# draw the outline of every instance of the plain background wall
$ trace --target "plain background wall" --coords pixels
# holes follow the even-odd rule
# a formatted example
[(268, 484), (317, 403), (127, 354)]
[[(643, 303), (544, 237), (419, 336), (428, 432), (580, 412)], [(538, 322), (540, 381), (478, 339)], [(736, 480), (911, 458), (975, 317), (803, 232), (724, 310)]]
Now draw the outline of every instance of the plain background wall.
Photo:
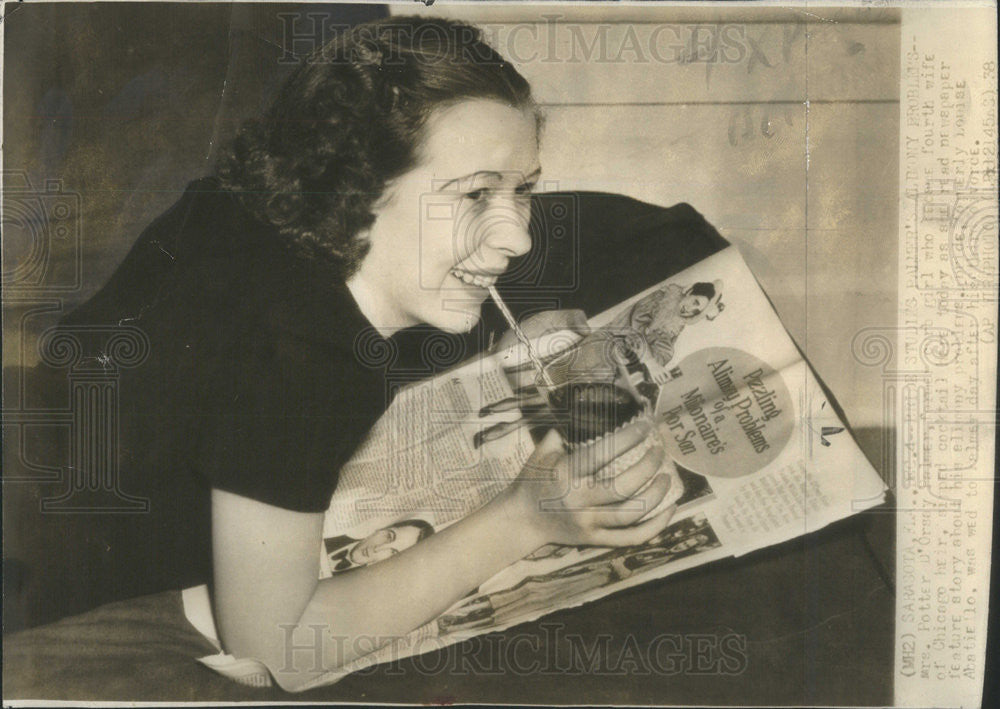
[(896, 324), (898, 157), (899, 14), (884, 7), (794, 10), (761, 7), (701, 8), (489, 5), (478, 3), (418, 7), (393, 5), (391, 11), (451, 16), (481, 25), (494, 45), (526, 75), (547, 115), (542, 148), (543, 186), (550, 189), (588, 189), (618, 192), (661, 205), (689, 202), (737, 246), (772, 300), (785, 325), (842, 404), (853, 426), (864, 431), (861, 443), (876, 466), (881, 468), (882, 373), (857, 361), (852, 354), (852, 337), (865, 327), (893, 328)]
[[(619, 192), (662, 205), (688, 201), (741, 249), (792, 334), (840, 400), (855, 427), (873, 430), (882, 423), (880, 374), (852, 358), (852, 337), (864, 327), (894, 327), (896, 319), (899, 16), (883, 8), (800, 12), (763, 8), (656, 8), (433, 4), (393, 5), (393, 11), (449, 15), (487, 24), (487, 33), (531, 81), (548, 117), (542, 154), (547, 189), (592, 189)], [(50, 254), (37, 288), (5, 289), (4, 363), (33, 362), (33, 339), (64, 311), (92, 294), (112, 272), (144, 225), (174, 201), (189, 180), (208, 173), (219, 149), (242, 119), (259, 112), (291, 67), (279, 61), (291, 40), (278, 13), (291, 14), (297, 36), (291, 49), (301, 54), (327, 37), (329, 26), (383, 15), (383, 6), (123, 3), (7, 6), (6, 50), (19, 61), (5, 63), (4, 134), (5, 205), (25, 203), (25, 181), (37, 192), (53, 179), (64, 189), (41, 196), (42, 210), (61, 200), (72, 207), (70, 236), (49, 241)], [(5, 209), (4, 278), (32, 259), (32, 224)], [(861, 442), (877, 466), (883, 441), (870, 437)], [(713, 59), (712, 36), (727, 39), (716, 48), (727, 60)], [(659, 61), (648, 52), (652, 37), (667, 60)]]

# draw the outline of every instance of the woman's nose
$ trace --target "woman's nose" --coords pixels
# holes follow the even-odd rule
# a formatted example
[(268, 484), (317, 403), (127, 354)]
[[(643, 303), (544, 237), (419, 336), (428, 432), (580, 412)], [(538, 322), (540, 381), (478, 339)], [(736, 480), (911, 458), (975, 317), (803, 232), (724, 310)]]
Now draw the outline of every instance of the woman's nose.
[(507, 258), (512, 258), (526, 254), (530, 250), (532, 242), (528, 227), (527, 215), (509, 213), (505, 215), (499, 215), (489, 227), (485, 241), (487, 246), (503, 253)]

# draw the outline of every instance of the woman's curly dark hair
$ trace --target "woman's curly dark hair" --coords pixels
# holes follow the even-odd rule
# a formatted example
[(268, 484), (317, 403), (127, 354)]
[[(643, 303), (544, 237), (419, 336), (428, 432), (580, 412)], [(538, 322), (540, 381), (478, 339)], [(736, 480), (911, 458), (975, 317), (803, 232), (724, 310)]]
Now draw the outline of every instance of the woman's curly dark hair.
[(468, 99), (490, 99), (518, 108), (535, 108), (527, 81), (483, 40), (477, 27), (446, 20), (415, 17), (394, 17), (349, 28), (307, 58), (293, 72), (262, 119), (249, 120), (239, 130), (229, 153), (222, 157), (217, 170), (222, 186), (238, 194), (249, 211), (258, 219), (273, 226), (302, 255), (332, 264), (345, 279), (357, 269), (369, 246), (360, 235), (375, 221), (374, 208), (390, 181), (415, 167), (427, 120), (434, 109)]

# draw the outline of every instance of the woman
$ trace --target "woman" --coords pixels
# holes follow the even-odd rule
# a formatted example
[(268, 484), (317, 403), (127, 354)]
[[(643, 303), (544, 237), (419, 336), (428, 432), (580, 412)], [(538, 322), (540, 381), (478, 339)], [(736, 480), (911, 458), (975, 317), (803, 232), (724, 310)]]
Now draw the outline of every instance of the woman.
[[(616, 546), (638, 544), (663, 530), (671, 510), (636, 525), (641, 514), (621, 506), (623, 492), (654, 508), (667, 492), (668, 478), (656, 475), (663, 453), (655, 447), (617, 479), (614, 490), (575, 483), (609, 461), (589, 449), (567, 457), (553, 432), (541, 442), (518, 479), (482, 509), (387, 560), (317, 581), (323, 516), (338, 472), (390, 400), (387, 369), (416, 327), (461, 334), (474, 326), (489, 286), (530, 244), (527, 228), (530, 191), (537, 177), (539, 116), (526, 81), (468, 26), (437, 20), (395, 18), (347, 30), (296, 69), (263, 120), (243, 127), (215, 179), (196, 181), (177, 205), (149, 228), (106, 288), (70, 318), (69, 323), (127, 323), (144, 329), (150, 340), (150, 359), (122, 376), (123, 491), (150, 499), (150, 514), (104, 522), (95, 568), (128, 565), (104, 576), (122, 593), (211, 581), (216, 624), (228, 653), (263, 660), (283, 687), (291, 690), (360, 654), (349, 639), (397, 637), (435, 617), (499, 570), (546, 543)], [(619, 454), (640, 443), (649, 431), (640, 424), (621, 430), (615, 441)], [(322, 654), (285, 652), (291, 646), (316, 647), (316, 628), (323, 628)], [(539, 511), (538, 498), (559, 498), (560, 509)]]

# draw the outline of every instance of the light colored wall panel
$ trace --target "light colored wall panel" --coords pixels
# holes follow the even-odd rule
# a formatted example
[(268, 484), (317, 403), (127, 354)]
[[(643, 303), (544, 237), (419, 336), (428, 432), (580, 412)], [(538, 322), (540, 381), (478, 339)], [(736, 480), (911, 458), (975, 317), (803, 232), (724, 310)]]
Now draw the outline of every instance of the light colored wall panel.
[[(442, 5), (421, 9), (422, 14), (447, 16), (481, 25), (490, 41), (527, 76), (541, 103), (708, 102), (818, 101), (841, 100), (867, 101), (894, 100), (898, 92), (899, 26), (890, 22), (898, 14), (846, 8), (809, 11), (754, 8), (732, 10), (660, 7), (639, 9), (543, 5), (507, 7), (478, 3)], [(408, 8), (394, 7), (394, 12), (409, 12)]]
[(810, 156), (808, 212), (807, 267), (808, 289), (806, 347), (814, 366), (826, 379), (855, 425), (874, 426), (881, 422), (881, 373), (877, 368), (865, 367), (854, 359), (850, 345), (855, 334), (863, 327), (894, 328), (897, 318), (897, 258), (898, 104), (855, 104), (813, 105), (810, 114)]
[(805, 227), (805, 108), (801, 106), (764, 106), (659, 106), (549, 107), (542, 151), (543, 179), (556, 182), (548, 187), (618, 192), (661, 205), (689, 201), (720, 229), (765, 230)]
[(520, 68), (532, 84), (539, 103), (634, 103), (803, 101), (806, 95), (806, 42), (804, 32), (797, 36), (788, 25), (735, 23), (713, 24), (661, 23), (626, 24), (572, 23), (491, 24), (486, 26), (491, 43)]
[(808, 54), (808, 96), (811, 101), (894, 101), (898, 100), (900, 55), (899, 50), (899, 26), (890, 24), (856, 24), (810, 23), (808, 30), (810, 36)]
[(809, 113), (810, 153), (809, 227), (817, 229), (838, 229), (857, 228), (857, 234), (848, 241), (852, 249), (865, 249), (857, 255), (862, 258), (874, 257), (878, 253), (888, 253), (882, 249), (875, 251), (881, 242), (889, 241), (894, 248), (897, 236), (895, 232), (898, 196), (895, 187), (898, 174), (898, 104), (844, 104), (840, 105), (813, 105)]

